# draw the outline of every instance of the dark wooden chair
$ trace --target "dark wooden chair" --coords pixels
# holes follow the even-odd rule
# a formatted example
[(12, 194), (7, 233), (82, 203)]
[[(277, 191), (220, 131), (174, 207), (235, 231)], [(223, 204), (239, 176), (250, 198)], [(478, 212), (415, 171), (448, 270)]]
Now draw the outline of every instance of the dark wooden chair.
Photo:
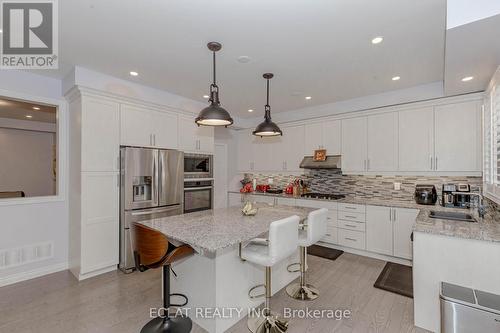
[[(188, 303), (188, 299), (186, 295), (175, 293), (170, 293), (170, 276), (171, 264), (176, 261), (192, 255), (194, 252), (193, 248), (188, 245), (174, 246), (163, 233), (147, 227), (138, 223), (133, 223), (131, 227), (132, 243), (134, 252), (135, 264), (138, 271), (142, 272), (151, 269), (163, 267), (163, 315), (153, 319), (142, 328), (141, 333), (161, 332), (164, 333), (170, 332), (177, 333), (186, 333), (191, 331), (192, 326), (192, 322), (190, 318), (185, 316), (172, 316), (169, 311), (170, 306), (180, 307), (184, 306)], [(172, 304), (170, 300), (172, 296), (180, 297), (184, 298), (185, 302), (181, 304)]]

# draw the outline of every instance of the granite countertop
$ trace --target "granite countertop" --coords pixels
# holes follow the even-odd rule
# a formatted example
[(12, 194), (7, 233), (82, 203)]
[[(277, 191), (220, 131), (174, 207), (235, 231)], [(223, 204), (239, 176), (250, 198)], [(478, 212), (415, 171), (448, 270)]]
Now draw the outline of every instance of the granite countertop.
[[(480, 218), (475, 210), (443, 207), (439, 205), (420, 205), (412, 201), (403, 201), (385, 200), (365, 198), (348, 197), (338, 200), (332, 200), (309, 198), (304, 198), (286, 194), (272, 194), (266, 193), (254, 192), (249, 194), (308, 200), (318, 200), (336, 203), (346, 203), (364, 205), (385, 206), (390, 207), (416, 209), (420, 210), (414, 228), (414, 232), (419, 232), (446, 236), (467, 239), (495, 242), (500, 242), (500, 221), (494, 221), (490, 218)], [(474, 223), (468, 222), (430, 218), (428, 213), (432, 210), (439, 211), (459, 212), (471, 214), (478, 222)], [(237, 191), (228, 191), (231, 193), (241, 193)]]
[(309, 212), (314, 210), (310, 208), (283, 206), (270, 206), (266, 204), (257, 204), (258, 212), (255, 216), (243, 216), (240, 207), (234, 207), (203, 211), (139, 222), (144, 225), (159, 231), (166, 235), (170, 239), (191, 245), (199, 254), (213, 254), (219, 250), (234, 246), (242, 242), (248, 241), (261, 235), (268, 232), (270, 224), (275, 221), (295, 215), (299, 216), (302, 222), (306, 219)]

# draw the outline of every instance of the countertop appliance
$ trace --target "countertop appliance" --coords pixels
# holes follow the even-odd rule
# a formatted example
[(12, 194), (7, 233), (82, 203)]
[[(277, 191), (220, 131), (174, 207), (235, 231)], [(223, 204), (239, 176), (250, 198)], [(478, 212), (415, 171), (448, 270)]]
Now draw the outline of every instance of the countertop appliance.
[(184, 183), (184, 213), (189, 213), (198, 211), (209, 210), (213, 208), (213, 180), (206, 180), (186, 179)]
[(437, 194), (436, 187), (433, 185), (421, 184), (417, 184), (415, 188), (415, 192), (414, 197), (417, 204), (428, 205), (434, 205), (437, 201)]
[(467, 194), (471, 192), (469, 184), (442, 184), (442, 200), (441, 205), (445, 207), (465, 208), (469, 207), (470, 203), (470, 195)]
[(131, 243), (130, 226), (134, 222), (182, 214), (183, 210), (183, 187), (184, 153), (174, 150), (169, 150), (129, 147), (121, 147), (120, 152), (120, 255), (119, 268), (126, 273), (131, 272), (135, 266)]
[(301, 197), (310, 198), (320, 199), (333, 200), (337, 200), (345, 198), (345, 195), (337, 194), (323, 193), (309, 192), (311, 193), (306, 193), (301, 195)]
[(490, 332), (500, 332), (500, 295), (497, 295), (482, 291), (442, 282), (440, 294), (441, 314), (441, 333), (448, 333)]
[(184, 154), (184, 176), (187, 180), (187, 178), (213, 178), (213, 155), (201, 154)]

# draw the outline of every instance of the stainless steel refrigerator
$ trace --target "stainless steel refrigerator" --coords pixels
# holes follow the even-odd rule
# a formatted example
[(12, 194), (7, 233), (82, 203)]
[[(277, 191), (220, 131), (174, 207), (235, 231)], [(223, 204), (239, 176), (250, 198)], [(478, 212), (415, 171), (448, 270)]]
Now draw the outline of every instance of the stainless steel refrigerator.
[(131, 272), (134, 268), (134, 258), (131, 243), (130, 226), (134, 222), (182, 214), (183, 210), (184, 153), (174, 150), (170, 150), (128, 147), (122, 147), (120, 151), (121, 171), (120, 184), (120, 257), (119, 268), (125, 272)]

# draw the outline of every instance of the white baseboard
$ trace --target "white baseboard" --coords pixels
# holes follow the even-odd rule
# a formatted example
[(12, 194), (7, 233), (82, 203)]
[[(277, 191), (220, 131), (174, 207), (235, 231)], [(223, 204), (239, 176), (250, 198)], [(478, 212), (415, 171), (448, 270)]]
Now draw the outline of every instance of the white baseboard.
[(0, 287), (10, 285), (19, 282), (43, 276), (49, 274), (61, 271), (68, 269), (68, 262), (60, 263), (34, 269), (30, 271), (17, 273), (3, 277), (0, 277)]
[(322, 246), (336, 249), (341, 250), (345, 252), (354, 254), (367, 257), (373, 258), (385, 261), (392, 262), (409, 266), (412, 266), (412, 261), (410, 260), (375, 253), (363, 250), (360, 250), (342, 246), (340, 245), (326, 243), (321, 241), (317, 244)]
[(94, 270), (90, 272), (82, 274), (80, 273), (77, 277), (75, 274), (75, 272), (71, 272), (75, 275), (79, 281), (80, 281), (102, 274), (117, 270), (117, 264), (115, 263), (111, 265), (100, 269)]

